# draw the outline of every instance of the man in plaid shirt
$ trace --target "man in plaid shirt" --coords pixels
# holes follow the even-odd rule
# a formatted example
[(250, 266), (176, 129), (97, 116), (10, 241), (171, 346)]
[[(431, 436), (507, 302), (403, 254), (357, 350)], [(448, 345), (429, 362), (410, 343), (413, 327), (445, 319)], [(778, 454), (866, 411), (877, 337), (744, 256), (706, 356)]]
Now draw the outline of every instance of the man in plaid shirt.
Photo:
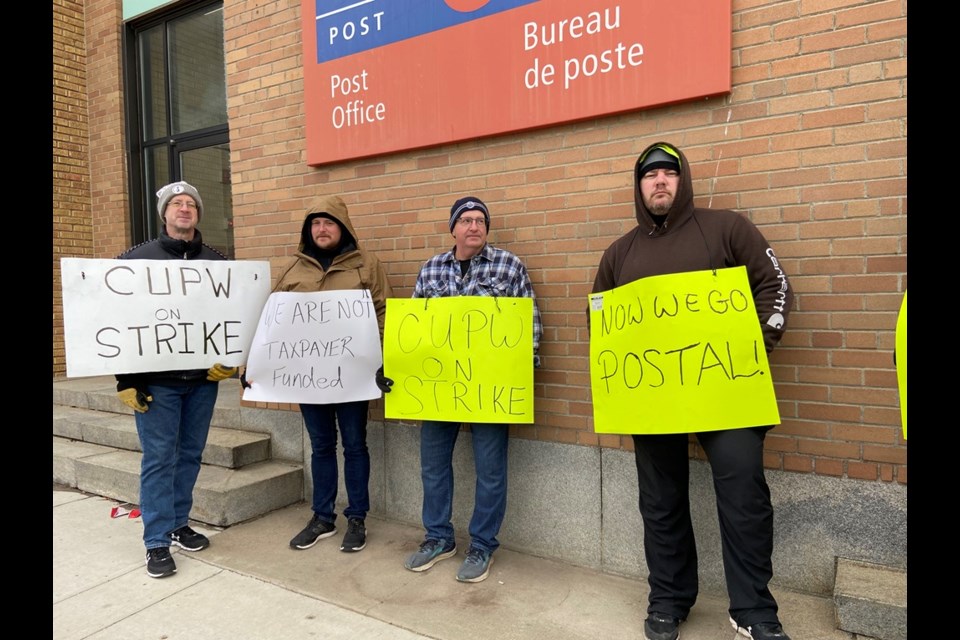
[[(528, 297), (533, 299), (533, 350), (534, 366), (539, 367), (538, 350), (542, 324), (533, 289), (524, 264), (511, 252), (490, 246), (487, 242), (490, 219), (488, 208), (479, 198), (469, 196), (457, 200), (451, 209), (449, 228), (455, 242), (454, 248), (428, 260), (420, 270), (413, 293), (413, 298), (430, 298), (454, 296)], [(474, 509), (469, 526), (470, 546), (456, 577), (460, 582), (480, 582), (488, 576), (493, 553), (499, 546), (497, 536), (505, 514), (507, 493), (508, 424), (475, 423), (470, 426), (477, 477)], [(405, 568), (417, 572), (426, 571), (439, 561), (456, 555), (455, 533), (451, 521), (453, 505), (453, 451), (462, 423), (423, 420), (421, 434), (421, 474), (423, 485), (422, 517), (426, 535), (418, 551), (407, 558)]]

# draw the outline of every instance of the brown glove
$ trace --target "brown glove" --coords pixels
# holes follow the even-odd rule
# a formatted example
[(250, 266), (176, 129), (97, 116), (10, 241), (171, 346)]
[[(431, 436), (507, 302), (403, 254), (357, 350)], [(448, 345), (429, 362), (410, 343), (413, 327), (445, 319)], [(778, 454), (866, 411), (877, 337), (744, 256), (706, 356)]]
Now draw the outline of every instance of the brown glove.
[(153, 401), (153, 397), (143, 390), (131, 387), (118, 391), (118, 398), (125, 404), (137, 412), (142, 413), (147, 412), (149, 408), (148, 403)]
[(210, 368), (207, 373), (207, 380), (218, 382), (233, 376), (238, 372), (238, 367), (225, 367), (224, 365), (217, 363)]

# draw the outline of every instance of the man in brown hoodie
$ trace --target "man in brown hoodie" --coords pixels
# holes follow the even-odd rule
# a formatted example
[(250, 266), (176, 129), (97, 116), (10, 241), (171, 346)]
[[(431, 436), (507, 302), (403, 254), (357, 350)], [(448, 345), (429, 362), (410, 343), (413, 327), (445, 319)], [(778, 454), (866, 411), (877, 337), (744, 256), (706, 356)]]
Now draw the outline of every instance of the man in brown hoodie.
[[(639, 485), (639, 504), (644, 526), (644, 543), (650, 592), (644, 631), (647, 640), (675, 640), (698, 594), (697, 556), (689, 504), (689, 432), (693, 432), (707, 455), (713, 474), (721, 532), (723, 563), (729, 599), (730, 622), (738, 633), (754, 640), (789, 640), (779, 621), (777, 604), (767, 585), (772, 576), (773, 510), (763, 468), (763, 442), (769, 426), (698, 432), (695, 425), (679, 425), (675, 434), (633, 434)], [(745, 266), (768, 354), (778, 343), (785, 328), (793, 294), (784, 271), (761, 232), (745, 217), (733, 211), (695, 208), (690, 167), (684, 154), (675, 146), (661, 141), (646, 148), (635, 164), (635, 204), (638, 226), (614, 242), (603, 254), (592, 292), (603, 292), (648, 276)]]

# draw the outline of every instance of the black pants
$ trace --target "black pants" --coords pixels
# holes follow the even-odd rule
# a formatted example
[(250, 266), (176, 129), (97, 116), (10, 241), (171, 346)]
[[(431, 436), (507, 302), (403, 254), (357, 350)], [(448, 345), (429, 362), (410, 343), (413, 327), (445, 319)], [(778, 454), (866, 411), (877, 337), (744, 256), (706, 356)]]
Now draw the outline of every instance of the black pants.
[[(697, 438), (706, 453), (712, 469), (722, 544), (722, 553), (731, 617), (743, 627), (762, 622), (777, 622), (777, 603), (767, 587), (772, 576), (773, 510), (763, 468), (763, 442), (767, 428), (759, 427), (697, 433)], [(639, 506), (644, 524), (644, 542), (650, 589), (648, 612), (659, 612), (685, 619), (698, 596), (697, 555), (689, 503), (689, 459), (687, 434), (633, 435), (639, 486)]]

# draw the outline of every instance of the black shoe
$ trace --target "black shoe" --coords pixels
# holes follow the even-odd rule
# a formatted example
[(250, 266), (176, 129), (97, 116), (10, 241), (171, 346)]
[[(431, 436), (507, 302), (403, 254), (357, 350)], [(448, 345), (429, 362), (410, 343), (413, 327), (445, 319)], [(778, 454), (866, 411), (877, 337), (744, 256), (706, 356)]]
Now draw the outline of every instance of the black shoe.
[(186, 525), (173, 531), (169, 535), (172, 544), (176, 545), (187, 551), (199, 551), (208, 547), (210, 542), (206, 536), (195, 531)]
[(352, 517), (348, 519), (348, 528), (339, 550), (346, 552), (356, 552), (362, 550), (365, 546), (366, 539), (365, 524), (364, 519), (357, 517)]
[(147, 572), (150, 577), (156, 578), (160, 578), (173, 575), (177, 570), (174, 560), (167, 547), (147, 549), (146, 556), (146, 560)]
[(737, 622), (730, 618), (731, 625), (740, 635), (753, 640), (790, 640), (790, 637), (784, 632), (780, 623), (773, 623), (765, 622), (757, 623), (742, 628)]
[(644, 632), (646, 640), (679, 640), (679, 628), (681, 621), (679, 618), (669, 615), (656, 612), (649, 614), (644, 624)]
[(297, 549), (306, 549), (312, 547), (318, 540), (332, 536), (336, 533), (336, 528), (334, 524), (320, 520), (318, 516), (314, 514), (311, 520), (304, 529), (295, 536), (290, 542), (291, 547)]

